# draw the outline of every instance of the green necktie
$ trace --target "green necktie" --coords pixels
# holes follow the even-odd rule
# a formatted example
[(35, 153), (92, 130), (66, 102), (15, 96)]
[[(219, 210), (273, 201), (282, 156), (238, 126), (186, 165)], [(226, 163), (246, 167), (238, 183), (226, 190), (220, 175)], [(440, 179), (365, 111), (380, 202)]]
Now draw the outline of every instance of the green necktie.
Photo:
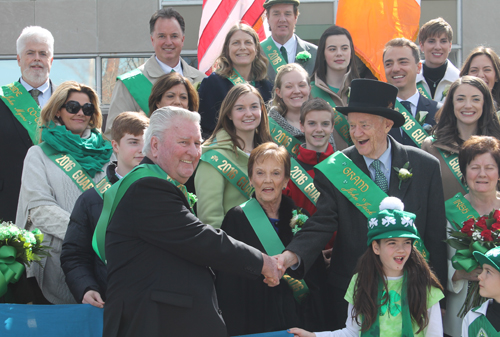
[(373, 161), (369, 166), (375, 169), (375, 182), (377, 186), (378, 186), (386, 193), (388, 192), (389, 188), (387, 180), (380, 168), (381, 163), (378, 159)]
[(171, 72), (169, 73), (172, 73), (176, 71), (172, 68)]
[(41, 91), (37, 89), (33, 89), (29, 91), (34, 100), (35, 100), (38, 106), (39, 104), (40, 106), (38, 97), (41, 93)]
[(285, 62), (286, 63), (288, 64), (288, 57), (286, 49), (283, 45), (280, 49), (280, 51)]

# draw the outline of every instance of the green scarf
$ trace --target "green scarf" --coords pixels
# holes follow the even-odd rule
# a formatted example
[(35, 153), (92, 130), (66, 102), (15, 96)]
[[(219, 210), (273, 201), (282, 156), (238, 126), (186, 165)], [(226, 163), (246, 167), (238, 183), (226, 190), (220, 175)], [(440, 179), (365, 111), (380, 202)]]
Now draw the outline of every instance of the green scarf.
[[(378, 289), (378, 302), (380, 306), (378, 310), (378, 314), (376, 320), (366, 332), (363, 332), (359, 335), (362, 337), (381, 336), (380, 330), (380, 326), (379, 317), (383, 315), (388, 310), (391, 305), (391, 297), (385, 291), (383, 284), (383, 280), (379, 276)], [(407, 296), (407, 273), (405, 270), (403, 278), (403, 283), (401, 293), (401, 304), (402, 324), (401, 337), (414, 337), (411, 316)], [(382, 305), (383, 300), (387, 295), (388, 302)]]
[(110, 159), (112, 152), (112, 148), (111, 143), (103, 138), (101, 133), (96, 129), (92, 129), (90, 137), (85, 139), (72, 133), (65, 126), (55, 125), (52, 121), (48, 126), (42, 126), (42, 141), (44, 141), (60, 153), (66, 153), (71, 154), (74, 159), (82, 166), (89, 175), (93, 178), (97, 172), (103, 172), (102, 168)]

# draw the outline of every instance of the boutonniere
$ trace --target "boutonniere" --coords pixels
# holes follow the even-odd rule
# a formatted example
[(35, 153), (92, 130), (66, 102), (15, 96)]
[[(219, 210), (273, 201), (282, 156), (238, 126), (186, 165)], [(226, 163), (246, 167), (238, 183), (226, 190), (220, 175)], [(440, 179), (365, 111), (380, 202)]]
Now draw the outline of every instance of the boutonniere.
[(198, 200), (197, 196), (193, 193), (188, 192), (188, 202), (190, 206), (190, 208), (193, 208), (194, 205)]
[(290, 222), (290, 226), (292, 230), (293, 235), (294, 235), (299, 231), (300, 231), (302, 227), (309, 217), (302, 213), (300, 209), (298, 210), (293, 210), (292, 213), (292, 218)]
[(446, 97), (449, 91), (450, 87), (450, 85), (448, 86), (443, 90), (442, 95), (441, 101)]
[(409, 167), (409, 162), (406, 162), (402, 168), (393, 167), (393, 168), (397, 173), (398, 171), (399, 185), (399, 190), (401, 187), (401, 183), (411, 178), (413, 174), (411, 173), (412, 169), (410, 168)]
[(428, 111), (418, 111), (416, 115), (416, 119), (419, 123), (422, 127), (423, 125), (425, 120), (427, 115), (428, 115)]
[(296, 55), (296, 61), (300, 63), (304, 63), (310, 59), (311, 59), (311, 55), (310, 53), (306, 51), (302, 51)]

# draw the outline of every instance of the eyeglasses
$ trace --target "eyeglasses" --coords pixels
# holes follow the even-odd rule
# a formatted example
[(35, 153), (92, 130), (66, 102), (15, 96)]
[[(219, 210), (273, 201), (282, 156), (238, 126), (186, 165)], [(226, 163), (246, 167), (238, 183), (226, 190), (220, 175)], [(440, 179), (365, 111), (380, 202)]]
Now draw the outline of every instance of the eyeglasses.
[(82, 107), (79, 102), (75, 101), (68, 101), (65, 105), (61, 106), (66, 109), (68, 113), (73, 114), (77, 114), (81, 108), (85, 116), (92, 116), (95, 111), (94, 105), (91, 103), (85, 103)]

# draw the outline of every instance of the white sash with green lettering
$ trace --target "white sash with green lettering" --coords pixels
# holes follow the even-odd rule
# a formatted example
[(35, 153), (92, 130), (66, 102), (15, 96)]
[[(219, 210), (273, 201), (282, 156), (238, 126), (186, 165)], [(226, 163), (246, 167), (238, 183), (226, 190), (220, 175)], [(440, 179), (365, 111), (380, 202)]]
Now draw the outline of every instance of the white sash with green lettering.
[(421, 148), (423, 141), (429, 136), (417, 120), (413, 117), (412, 113), (407, 110), (400, 102), (396, 100), (396, 110), (402, 113), (405, 118), (405, 122), (402, 128), (403, 130), (418, 147)]
[(317, 190), (314, 184), (313, 179), (302, 167), (292, 155), (291, 158), (291, 167), (290, 178), (294, 183), (311, 202), (316, 206), (317, 200), (320, 194)]
[(287, 64), (282, 57), (282, 56), (276, 45), (271, 37), (269, 37), (261, 43), (262, 50), (263, 50), (271, 65), (277, 74), (281, 68)]
[[(322, 172), (343, 195), (360, 211), (368, 218), (379, 211), (379, 206), (382, 200), (388, 195), (377, 186), (374, 181), (359, 168), (343, 153), (338, 151), (314, 167)], [(428, 260), (429, 254), (421, 239), (414, 242), (415, 247), (419, 250), (426, 259)]]
[(38, 144), (40, 140), (40, 134), (39, 130), (40, 120), (40, 108), (29, 92), (25, 88), (20, 82), (14, 82), (8, 85), (0, 87), (0, 98), (11, 111), (15, 117), (27, 131), (34, 145)]

